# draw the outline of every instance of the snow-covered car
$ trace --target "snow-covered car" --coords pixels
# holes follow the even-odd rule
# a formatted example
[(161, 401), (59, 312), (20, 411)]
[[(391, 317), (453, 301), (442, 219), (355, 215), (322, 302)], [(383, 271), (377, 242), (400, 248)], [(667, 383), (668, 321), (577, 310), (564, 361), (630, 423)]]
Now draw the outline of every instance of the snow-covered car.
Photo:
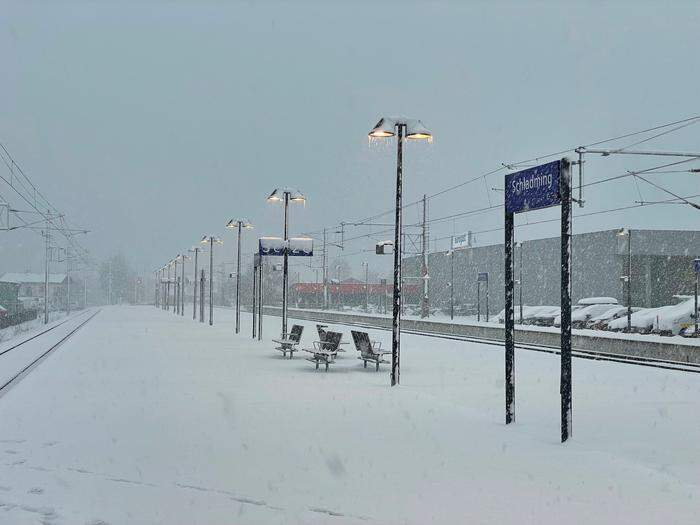
[[(523, 305), (522, 307), (523, 315), (522, 313), (523, 320), (520, 319), (520, 308), (517, 304), (514, 308), (514, 317), (516, 323), (531, 324), (539, 324), (535, 321), (541, 321), (557, 315), (559, 312), (559, 307), (555, 306), (533, 306)], [(505, 309), (503, 309), (496, 316), (499, 323), (505, 323)]]
[[(688, 299), (678, 304), (652, 308), (643, 309), (633, 313), (631, 317), (632, 330), (641, 333), (658, 333), (664, 335), (678, 335), (685, 326), (693, 320), (694, 304), (694, 300)], [(607, 325), (610, 330), (623, 330), (627, 328), (627, 322), (626, 315), (617, 319), (610, 321)]]
[[(627, 315), (628, 306), (617, 305), (610, 307), (602, 313), (591, 317), (586, 324), (586, 328), (603, 329), (607, 327), (607, 323), (610, 321)], [(631, 312), (639, 311), (640, 307), (633, 307)]]
[(529, 324), (541, 326), (552, 326), (556, 317), (560, 315), (561, 310), (559, 306), (541, 306), (539, 309), (527, 315), (523, 315), (524, 319), (523, 324)]
[[(618, 304), (617, 299), (610, 297), (590, 297), (579, 300), (576, 306), (572, 307), (571, 322), (573, 328), (581, 328), (585, 327), (587, 322), (594, 316), (600, 315), (608, 310), (613, 306)], [(561, 326), (561, 316), (556, 316), (553, 322), (554, 326)]]

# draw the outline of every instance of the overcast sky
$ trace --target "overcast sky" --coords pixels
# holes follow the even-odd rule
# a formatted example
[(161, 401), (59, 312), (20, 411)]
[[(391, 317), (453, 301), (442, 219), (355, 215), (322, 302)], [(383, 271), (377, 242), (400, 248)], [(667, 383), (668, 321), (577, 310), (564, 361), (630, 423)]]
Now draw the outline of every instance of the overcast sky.
[[(292, 233), (315, 231), (389, 210), (394, 201), (395, 143), (369, 148), (366, 134), (381, 115), (399, 113), (422, 119), (435, 135), (433, 144), (410, 144), (405, 151), (405, 202), (409, 202), (506, 164), (699, 114), (700, 56), (697, 36), (700, 14), (699, 2), (564, 3), (370, 2), (88, 2), (4, 2), (0, 17), (0, 139), (44, 194), (76, 224), (92, 231), (80, 241), (98, 260), (122, 250), (139, 269), (149, 272), (209, 233), (224, 236), (227, 257), (234, 257), (234, 236), (223, 227), (230, 217), (247, 216), (257, 227), (246, 239), (245, 250), (252, 253), (257, 235), (281, 235), (282, 209), (264, 200), (277, 185), (297, 186), (309, 198), (306, 207), (294, 206), (290, 215)], [(700, 213), (686, 206), (664, 205), (576, 219), (575, 232), (619, 227), (699, 229)], [(431, 200), (430, 218), (442, 217), (499, 203), (504, 171)], [(635, 199), (658, 200), (669, 196), (629, 178), (589, 189), (583, 213), (635, 204)], [(41, 237), (22, 231), (0, 234), (4, 270), (41, 270)], [(502, 209), (432, 224), (432, 237), (502, 227)], [(591, 181), (662, 163), (664, 159), (590, 157), (585, 176)], [(700, 151), (700, 123), (638, 147)], [(682, 195), (700, 194), (700, 175), (656, 174), (653, 180)], [(518, 228), (517, 235), (523, 239), (558, 235), (557, 223)], [(372, 248), (375, 240), (364, 238), (347, 243), (345, 254)], [(557, 216), (551, 209), (518, 217), (519, 224)], [(349, 257), (358, 274), (361, 259), (379, 267), (372, 253)], [(502, 231), (477, 234), (479, 243), (500, 242)], [(347, 227), (346, 237), (358, 237), (369, 229)], [(416, 207), (406, 209), (406, 224), (420, 216)], [(11, 201), (11, 191), (2, 186), (0, 194)], [(391, 222), (391, 214), (376, 221)]]

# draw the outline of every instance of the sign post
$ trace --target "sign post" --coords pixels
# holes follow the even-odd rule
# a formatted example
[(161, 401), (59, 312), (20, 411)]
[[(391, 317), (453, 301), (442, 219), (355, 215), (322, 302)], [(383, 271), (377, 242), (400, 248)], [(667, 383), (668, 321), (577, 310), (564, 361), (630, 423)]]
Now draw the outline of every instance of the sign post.
[[(260, 266), (262, 269), (262, 257), (267, 256), (284, 256), (284, 263), (280, 269), (284, 272), (283, 287), (282, 322), (283, 330), (282, 337), (287, 337), (286, 331), (287, 321), (287, 299), (286, 286), (287, 258), (293, 256), (302, 256), (313, 257), (313, 239), (307, 237), (283, 239), (276, 237), (261, 237), (259, 240), (259, 248), (258, 253), (260, 257)], [(260, 339), (262, 328), (262, 270), (261, 268), (260, 283), (260, 292), (261, 296), (259, 304), (260, 309), (258, 334)], [(277, 264), (272, 268), (276, 269)]]
[(565, 158), (560, 160), (506, 175), (505, 180), (505, 237), (504, 241), (505, 259), (505, 382), (506, 425), (515, 421), (514, 298), (514, 214), (527, 211), (561, 205), (561, 350), (560, 392), (561, 400), (561, 441), (565, 442), (571, 435), (572, 412), (571, 375), (571, 290), (570, 275), (571, 253), (571, 207), (570, 162)]
[(257, 335), (257, 312), (258, 304), (257, 306), (258, 284), (258, 277), (260, 261), (261, 257), (260, 257), (259, 253), (253, 253), (253, 277), (252, 281), (253, 286), (252, 303), (252, 339), (256, 339)]

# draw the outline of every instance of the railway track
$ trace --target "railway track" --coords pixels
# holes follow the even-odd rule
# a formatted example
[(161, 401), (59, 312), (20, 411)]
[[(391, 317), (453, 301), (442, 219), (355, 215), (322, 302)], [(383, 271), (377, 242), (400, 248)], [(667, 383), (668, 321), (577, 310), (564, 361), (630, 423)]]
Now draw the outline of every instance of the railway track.
[[(99, 313), (99, 310), (88, 314), (86, 318), (64, 335), (57, 341), (53, 342), (48, 348), (40, 350), (38, 355), (35, 353), (29, 357), (29, 362), (23, 362), (16, 373), (14, 370), (0, 380), (0, 396), (4, 395), (10, 388), (25, 376), (54, 350), (66, 341)], [(18, 343), (0, 352), (0, 357), (6, 355), (11, 351), (20, 348), (24, 345), (39, 338), (61, 326), (76, 319), (85, 314), (84, 313), (77, 316), (71, 317)], [(1, 365), (3, 360), (0, 360)]]
[(67, 318), (58, 323), (27, 338), (17, 343), (12, 346), (0, 351), (0, 356), (4, 355), (17, 348), (49, 332), (54, 330), (59, 327), (85, 314), (87, 312), (83, 312)]
[[(692, 373), (700, 373), (700, 364), (689, 363), (637, 356), (627, 356), (611, 353), (572, 349), (572, 357), (597, 361), (605, 361), (642, 366)], [(419, 336), (464, 341), (503, 347), (505, 342), (499, 340), (437, 333), (402, 329), (400, 332)], [(346, 321), (341, 323), (318, 319), (307, 318), (302, 320), (313, 321), (327, 324), (346, 325), (378, 330), (390, 331), (391, 328), (365, 323)], [(560, 354), (560, 350), (556, 347), (515, 342), (515, 348), (551, 354)]]

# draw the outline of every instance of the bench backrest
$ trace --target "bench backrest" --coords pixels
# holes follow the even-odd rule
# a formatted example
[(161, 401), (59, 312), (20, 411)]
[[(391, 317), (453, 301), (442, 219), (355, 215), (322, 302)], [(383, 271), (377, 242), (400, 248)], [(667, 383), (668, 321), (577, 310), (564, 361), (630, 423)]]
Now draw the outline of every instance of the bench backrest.
[(354, 331), (351, 331), (353, 339), (356, 349), (360, 352), (362, 356), (371, 355), (375, 355), (372, 349), (372, 345), (367, 332)]
[(289, 335), (289, 339), (296, 342), (299, 342), (301, 338), (304, 326), (300, 325), (293, 325), (293, 326)]
[(327, 331), (324, 329), (327, 328), (327, 325), (318, 324), (316, 325), (319, 337), (319, 341), (324, 342)]
[(337, 352), (339, 346), (342, 338), (342, 333), (330, 331), (325, 331), (325, 340), (322, 341), (322, 348), (327, 351), (333, 352)]

